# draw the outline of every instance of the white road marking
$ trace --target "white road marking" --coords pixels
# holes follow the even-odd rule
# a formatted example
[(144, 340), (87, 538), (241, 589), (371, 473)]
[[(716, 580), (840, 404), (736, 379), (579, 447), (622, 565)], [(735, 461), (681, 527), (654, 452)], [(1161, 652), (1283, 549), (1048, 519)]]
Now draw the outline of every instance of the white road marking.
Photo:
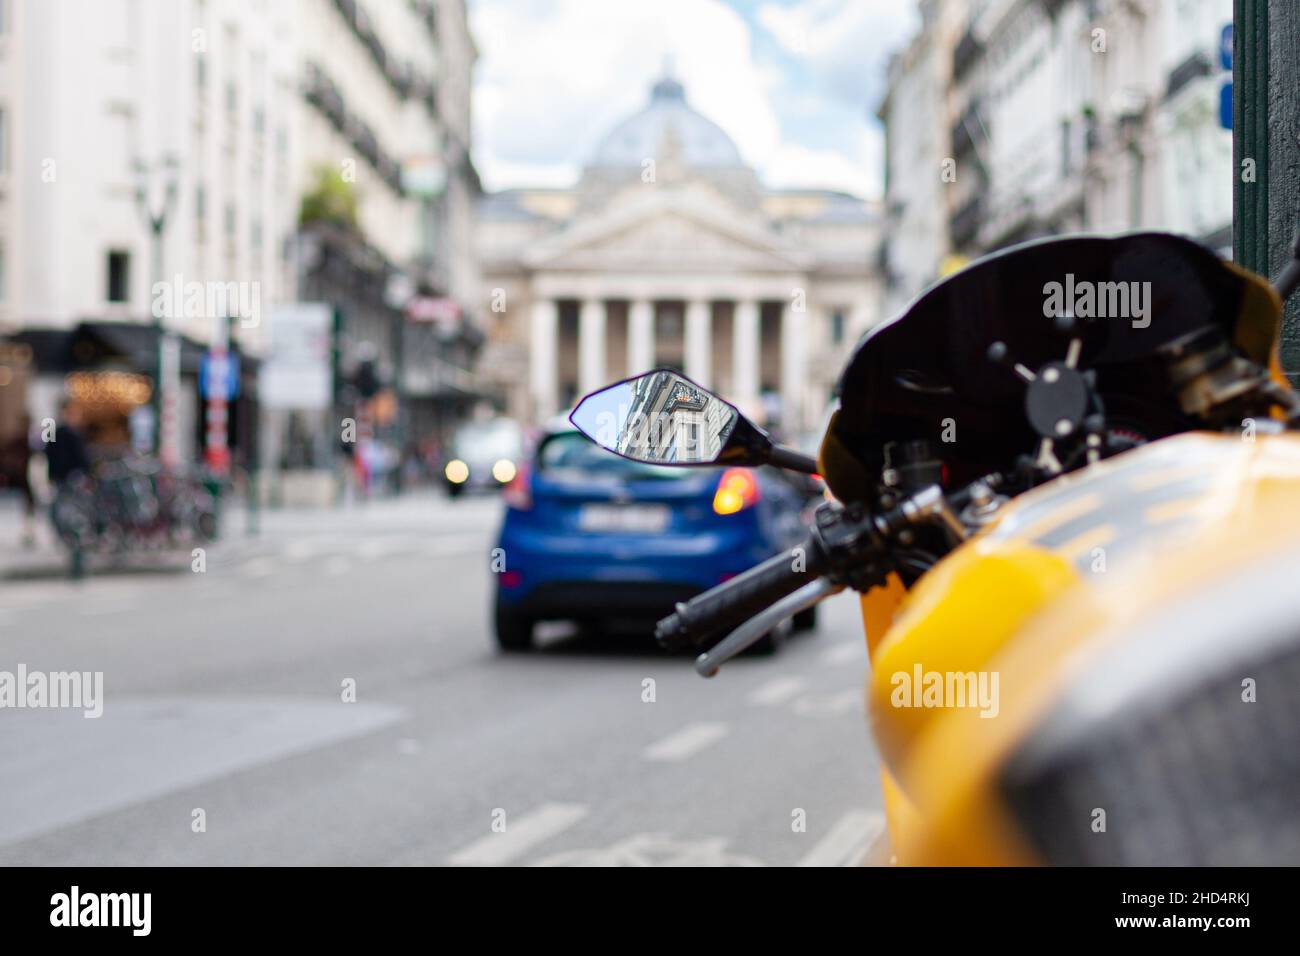
[(727, 837), (714, 837), (679, 839), (660, 833), (634, 834), (606, 847), (562, 851), (531, 864), (536, 867), (653, 867), (657, 866), (728, 867), (754, 867), (766, 865), (758, 859), (729, 851)]
[(883, 815), (876, 811), (856, 810), (845, 814), (834, 824), (830, 830), (796, 865), (802, 867), (854, 866), (861, 863), (868, 849), (883, 830), (885, 823)]
[(806, 695), (796, 700), (793, 706), (794, 713), (803, 716), (835, 716), (863, 710), (864, 706), (864, 693), (862, 689), (855, 688), (824, 696)]
[(385, 536), (368, 538), (360, 543), (356, 550), (357, 556), (365, 562), (370, 562), (403, 550), (410, 550), (413, 546), (413, 542), (405, 536)]
[(283, 555), (286, 560), (292, 563), (300, 563), (317, 556), (326, 550), (326, 546), (338, 540), (338, 536), (332, 535), (319, 535), (312, 537), (293, 540), (285, 547)]
[(277, 561), (269, 557), (264, 556), (251, 559), (240, 568), (240, 573), (246, 577), (257, 578), (273, 576), (276, 572), (278, 567)]
[(826, 665), (835, 666), (857, 663), (863, 665), (867, 664), (867, 655), (866, 648), (863, 642), (855, 640), (850, 642), (844, 642), (828, 650), (821, 655), (821, 662)]
[(484, 537), (480, 534), (458, 534), (433, 537), (425, 542), (422, 549), (425, 554), (432, 557), (439, 557), (468, 554), (481, 549), (485, 551)]
[(689, 725), (648, 747), (644, 752), (645, 759), (662, 762), (676, 762), (685, 760), (727, 736), (729, 729), (725, 723), (701, 722)]
[(507, 864), (523, 855), (535, 846), (561, 833), (575, 825), (587, 815), (588, 807), (582, 804), (560, 803), (547, 803), (514, 819), (507, 813), (504, 831), (491, 832), (453, 854), (448, 860), (455, 865), (498, 866)]
[(806, 685), (806, 681), (801, 678), (793, 676), (783, 676), (774, 678), (761, 685), (749, 693), (746, 698), (746, 702), (753, 706), (778, 706), (785, 703), (801, 693)]

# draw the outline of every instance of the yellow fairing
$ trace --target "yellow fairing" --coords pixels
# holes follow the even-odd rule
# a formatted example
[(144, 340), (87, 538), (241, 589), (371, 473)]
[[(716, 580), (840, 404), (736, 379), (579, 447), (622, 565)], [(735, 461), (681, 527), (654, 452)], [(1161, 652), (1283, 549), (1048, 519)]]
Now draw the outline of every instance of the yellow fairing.
[[(998, 524), (949, 555), (900, 600), (864, 596), (864, 611), (877, 621), (893, 606), (893, 626), (872, 644), (872, 673), (868, 685), (869, 710), (885, 762), (886, 810), (895, 857), (902, 864), (988, 865), (1036, 862), (997, 796), (996, 776), (1007, 758), (1070, 684), (1111, 643), (1131, 638), (1132, 624), (1145, 610), (1178, 603), (1202, 586), (1300, 540), (1300, 438), (1287, 435), (1255, 439), (1192, 433), (1156, 442), (1034, 490), (1007, 507)], [(920, 674), (996, 674), (994, 707), (973, 699), (959, 707), (946, 697), (939, 706), (919, 706), (902, 686)]]

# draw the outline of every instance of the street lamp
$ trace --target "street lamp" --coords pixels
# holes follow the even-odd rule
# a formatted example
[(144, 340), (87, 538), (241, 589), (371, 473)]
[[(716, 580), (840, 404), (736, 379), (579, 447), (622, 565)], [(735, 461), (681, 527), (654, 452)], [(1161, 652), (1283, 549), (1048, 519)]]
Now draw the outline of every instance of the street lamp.
[[(153, 301), (155, 284), (165, 282), (163, 258), (164, 239), (169, 217), (175, 206), (178, 191), (179, 163), (174, 154), (168, 154), (152, 167), (142, 159), (137, 158), (133, 165), (136, 207), (149, 228), (151, 239), (150, 311), (153, 315), (158, 344), (158, 350), (155, 368), (155, 386), (151, 398), (157, 437), (156, 447), (162, 464), (169, 469), (178, 463), (177, 406), (179, 390), (180, 356), (179, 340), (174, 332), (166, 327), (163, 316)], [(153, 195), (160, 190), (161, 196)]]

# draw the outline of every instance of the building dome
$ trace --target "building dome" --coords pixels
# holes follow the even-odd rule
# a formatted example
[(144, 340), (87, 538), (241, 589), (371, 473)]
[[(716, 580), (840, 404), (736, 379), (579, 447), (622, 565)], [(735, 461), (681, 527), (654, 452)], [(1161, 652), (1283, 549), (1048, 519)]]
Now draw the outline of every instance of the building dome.
[(744, 165), (735, 143), (719, 126), (688, 106), (681, 82), (666, 76), (653, 85), (649, 105), (618, 125), (602, 140), (590, 163), (596, 167), (640, 167), (647, 158), (659, 157), (664, 144), (671, 143), (685, 167), (735, 167)]

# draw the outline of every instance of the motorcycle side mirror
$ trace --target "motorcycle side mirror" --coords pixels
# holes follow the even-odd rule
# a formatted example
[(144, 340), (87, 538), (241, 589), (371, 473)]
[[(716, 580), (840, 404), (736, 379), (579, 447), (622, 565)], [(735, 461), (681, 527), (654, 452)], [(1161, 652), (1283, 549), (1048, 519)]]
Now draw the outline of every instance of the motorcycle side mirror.
[(777, 445), (763, 430), (740, 413), (736, 407), (672, 369), (656, 369), (591, 393), (581, 400), (569, 416), (570, 422), (589, 439), (609, 451), (634, 461), (665, 466), (707, 466), (717, 464), (753, 466), (768, 464), (816, 475), (817, 465), (813, 458)]

